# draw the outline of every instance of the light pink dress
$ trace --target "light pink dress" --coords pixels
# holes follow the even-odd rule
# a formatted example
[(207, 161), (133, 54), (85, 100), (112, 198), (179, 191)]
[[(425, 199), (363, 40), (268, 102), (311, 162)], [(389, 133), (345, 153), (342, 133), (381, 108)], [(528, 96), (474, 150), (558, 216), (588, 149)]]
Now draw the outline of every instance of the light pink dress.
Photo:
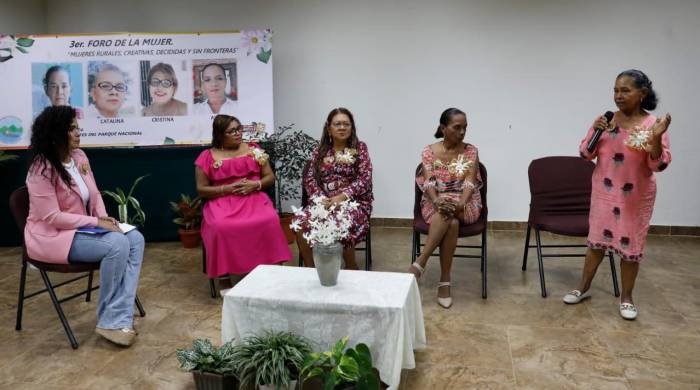
[[(580, 154), (588, 160), (597, 159), (592, 179), (592, 191), (589, 224), (588, 246), (594, 249), (609, 249), (620, 255), (623, 260), (641, 262), (656, 195), (656, 181), (654, 173), (664, 170), (671, 162), (670, 146), (668, 132), (662, 135), (662, 152), (658, 160), (653, 160), (648, 152), (631, 149), (624, 143), (633, 129), (616, 128), (603, 133), (593, 153), (587, 153), (587, 145), (595, 130), (591, 127), (580, 145)], [(651, 127), (657, 118), (650, 114), (642, 123), (642, 127), (647, 128)]]
[[(244, 274), (253, 270), (257, 265), (281, 263), (290, 260), (292, 256), (281, 228), (279, 217), (268, 195), (260, 190), (244, 196), (231, 194), (209, 200), (204, 204), (201, 234), (207, 253), (207, 273), (211, 278), (229, 274)], [(249, 155), (223, 160), (220, 167), (214, 168), (214, 159), (210, 150), (204, 150), (194, 162), (206, 175), (214, 186), (233, 183), (246, 178), (250, 180), (259, 180), (261, 176), (261, 167), (253, 157)], [(249, 144), (251, 148), (258, 146)]]

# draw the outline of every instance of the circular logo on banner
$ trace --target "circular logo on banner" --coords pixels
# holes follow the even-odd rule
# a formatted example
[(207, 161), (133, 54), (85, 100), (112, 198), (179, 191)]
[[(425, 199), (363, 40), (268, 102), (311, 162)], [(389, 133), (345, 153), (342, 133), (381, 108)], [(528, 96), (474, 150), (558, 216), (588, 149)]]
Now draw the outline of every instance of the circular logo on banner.
[(15, 144), (20, 140), (24, 130), (20, 119), (11, 115), (6, 117), (0, 118), (0, 143), (11, 144)]

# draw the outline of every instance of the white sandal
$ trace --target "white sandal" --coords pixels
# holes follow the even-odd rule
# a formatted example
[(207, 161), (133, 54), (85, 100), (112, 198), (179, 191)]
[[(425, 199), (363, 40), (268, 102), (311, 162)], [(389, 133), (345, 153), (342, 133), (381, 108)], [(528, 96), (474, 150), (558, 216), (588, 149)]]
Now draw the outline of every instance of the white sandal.
[(590, 287), (587, 291), (583, 292), (579, 290), (573, 290), (566, 294), (563, 298), (564, 303), (569, 304), (577, 304), (584, 300), (585, 299), (590, 297)]
[(636, 308), (634, 304), (626, 302), (622, 302), (624, 303), (621, 303), (619, 308), (621, 316), (625, 319), (628, 320), (632, 320), (636, 319), (638, 313)]
[(418, 275), (417, 276), (411, 271), (412, 275), (413, 273), (415, 277), (417, 282), (419, 282), (425, 270), (418, 262), (413, 262), (410, 266), (418, 271)]
[[(449, 309), (452, 305), (452, 297), (441, 297), (437, 297), (438, 304), (442, 307), (446, 309)], [(450, 282), (438, 282), (437, 286), (438, 288), (447, 286), (448, 287), (452, 286)]]

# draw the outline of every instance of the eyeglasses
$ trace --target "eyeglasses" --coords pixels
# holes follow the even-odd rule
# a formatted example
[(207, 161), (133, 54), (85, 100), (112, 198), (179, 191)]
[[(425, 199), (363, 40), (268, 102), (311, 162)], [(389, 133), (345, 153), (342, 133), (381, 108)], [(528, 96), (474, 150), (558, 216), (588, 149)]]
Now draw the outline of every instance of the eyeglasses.
[(353, 125), (349, 122), (334, 122), (330, 124), (334, 127), (339, 128), (345, 127), (346, 128), (351, 128), (352, 126)]
[(105, 91), (111, 91), (114, 89), (119, 92), (125, 92), (129, 89), (128, 88), (126, 84), (122, 83), (113, 84), (109, 82), (99, 82), (101, 83), (97, 83), (97, 87)]
[(240, 134), (242, 131), (241, 126), (225, 130), (225, 134), (230, 135)]
[(173, 86), (175, 84), (173, 80), (167, 79), (161, 80), (157, 78), (152, 78), (149, 83), (150, 86), (155, 87), (169, 88)]

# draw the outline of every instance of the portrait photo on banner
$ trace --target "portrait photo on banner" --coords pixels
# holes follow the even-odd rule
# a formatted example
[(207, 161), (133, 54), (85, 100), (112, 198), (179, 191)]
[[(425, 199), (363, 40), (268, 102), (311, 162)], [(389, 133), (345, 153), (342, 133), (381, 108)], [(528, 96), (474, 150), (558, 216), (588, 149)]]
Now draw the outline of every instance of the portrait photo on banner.
[(185, 116), (188, 112), (187, 102), (192, 92), (190, 80), (191, 74), (185, 60), (160, 61), (152, 61), (144, 60), (140, 62), (141, 86), (142, 116)]
[(197, 59), (192, 61), (192, 66), (194, 85), (193, 98), (195, 115), (214, 115), (218, 114), (237, 115), (238, 101), (239, 97), (238, 92), (238, 85), (237, 64), (235, 59)]
[(32, 117), (34, 118), (48, 106), (55, 106), (68, 105), (73, 106), (76, 110), (79, 118), (82, 118), (82, 109), (84, 105), (83, 68), (81, 63), (61, 63), (50, 62), (46, 63), (31, 63), (32, 87)]
[(132, 75), (138, 75), (139, 69), (139, 62), (89, 61), (88, 66), (88, 88), (87, 86), (89, 104), (86, 108), (86, 118), (112, 118), (138, 116), (141, 110), (141, 105), (137, 96), (140, 89)]

